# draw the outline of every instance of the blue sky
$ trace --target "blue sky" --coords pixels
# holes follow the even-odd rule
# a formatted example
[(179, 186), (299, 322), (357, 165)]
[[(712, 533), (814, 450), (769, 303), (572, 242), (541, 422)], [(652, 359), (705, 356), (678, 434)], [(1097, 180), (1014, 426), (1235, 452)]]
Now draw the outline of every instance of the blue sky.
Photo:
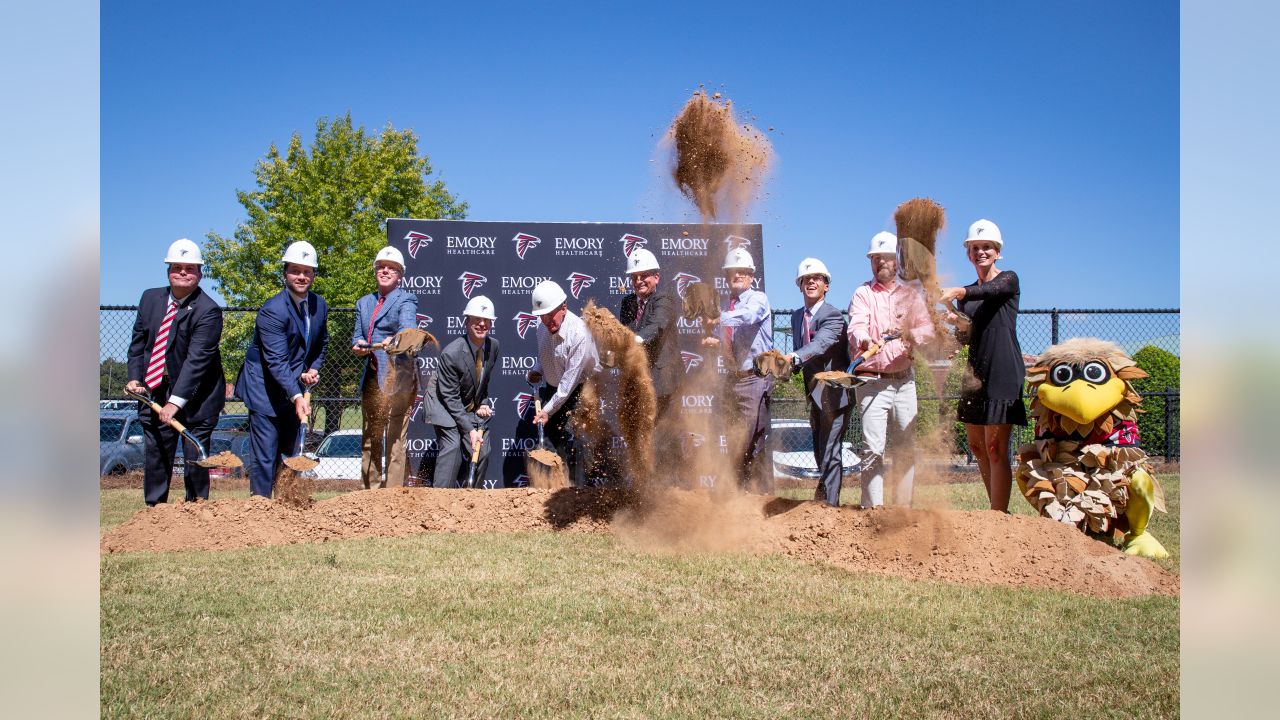
[(891, 227), (895, 205), (917, 195), (932, 197), (948, 210), (939, 269), (961, 285), (974, 277), (959, 245), (970, 222), (984, 216), (1001, 225), (1007, 248), (1000, 266), (1020, 272), (1024, 307), (1178, 307), (1179, 31), (1176, 2), (830, 3), (788, 9), (776, 4), (591, 3), (551, 10), (532, 3), (489, 3), (473, 7), (421, 3), (229, 2), (179, 8), (166, 3), (113, 1), (102, 3), (101, 302), (133, 304), (144, 288), (163, 283), (163, 248), (176, 237), (232, 232), (244, 214), (233, 193), (252, 187), (252, 167), (272, 141), (283, 146), (295, 131), (310, 139), (317, 118), (347, 113), (367, 128), (413, 128), (437, 171), (478, 220), (680, 221), (696, 219), (655, 160), (655, 146), (678, 109), (700, 84), (724, 93), (747, 120), (770, 132), (778, 162), (747, 220), (764, 224), (767, 286), (775, 307), (793, 307), (800, 298), (791, 281), (800, 258), (822, 257), (835, 275), (831, 299), (841, 305), (870, 273), (863, 255), (871, 234)]

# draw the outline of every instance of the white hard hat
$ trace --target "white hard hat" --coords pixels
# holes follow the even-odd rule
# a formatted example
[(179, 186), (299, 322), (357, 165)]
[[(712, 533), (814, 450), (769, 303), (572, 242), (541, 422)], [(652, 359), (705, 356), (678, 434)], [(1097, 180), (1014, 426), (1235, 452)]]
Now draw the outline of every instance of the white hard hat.
[(722, 270), (737, 269), (749, 269), (753, 274), (756, 269), (754, 261), (749, 251), (742, 247), (738, 247), (728, 251)]
[(656, 257), (652, 252), (642, 248), (637, 248), (627, 257), (626, 274), (656, 270), (660, 267)]
[(897, 254), (897, 248), (898, 240), (896, 236), (888, 232), (883, 231), (874, 235), (871, 240), (867, 254), (868, 259), (873, 255), (882, 254)]
[(803, 259), (797, 268), (796, 282), (807, 275), (820, 274), (824, 276), (828, 284), (831, 282), (831, 276), (825, 264), (820, 260), (811, 257)]
[(282, 258), (282, 263), (292, 263), (307, 266), (314, 268), (318, 267), (317, 260), (317, 254), (313, 246), (309, 243), (305, 241), (296, 241), (288, 246)]
[(400, 250), (392, 246), (386, 246), (379, 251), (376, 256), (374, 262), (375, 270), (379, 261), (387, 261), (392, 262), (398, 265), (402, 274), (405, 269), (405, 265), (403, 256)]
[(988, 241), (996, 245), (998, 249), (1002, 250), (1003, 244), (1001, 232), (997, 225), (991, 221), (984, 219), (979, 219), (970, 225), (965, 242), (966, 246), (969, 242), (980, 241)]
[(469, 316), (483, 318), (493, 321), (496, 320), (495, 308), (492, 301), (484, 295), (480, 295), (470, 299), (463, 312), (463, 316)]
[(532, 292), (532, 314), (542, 316), (555, 310), (565, 303), (567, 296), (559, 284), (551, 280), (544, 280), (537, 285)]
[(198, 246), (191, 240), (186, 238), (182, 238), (175, 241), (169, 246), (167, 254), (164, 260), (165, 263), (180, 263), (204, 265), (201, 252)]

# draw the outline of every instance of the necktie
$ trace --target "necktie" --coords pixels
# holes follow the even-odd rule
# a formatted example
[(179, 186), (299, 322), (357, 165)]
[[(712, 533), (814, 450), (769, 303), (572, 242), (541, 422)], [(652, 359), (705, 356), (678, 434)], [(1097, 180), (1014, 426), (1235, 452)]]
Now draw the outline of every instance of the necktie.
[(483, 351), (483, 345), (475, 350), (475, 364), (474, 368), (475, 386), (473, 390), (473, 397), (468, 406), (468, 411), (473, 411), (478, 407), (480, 400), (480, 380), (482, 371)]
[(148, 367), (143, 382), (151, 389), (155, 389), (161, 382), (164, 374), (166, 347), (171, 325), (176, 313), (177, 306), (175, 302), (170, 300), (155, 340)]
[(804, 342), (806, 345), (810, 343), (812, 339), (812, 335), (810, 319), (810, 311), (806, 307), (803, 317), (803, 332)]
[[(725, 330), (727, 339), (730, 344), (733, 340), (734, 331), (732, 327), (726, 327)], [(729, 310), (734, 310), (736, 306), (736, 302), (737, 298), (733, 296), (730, 296), (729, 303)]]
[[(372, 344), (373, 340), (372, 338), (374, 323), (377, 315), (385, 300), (385, 296), (380, 296), (376, 304), (370, 320), (369, 327), (367, 333), (367, 340)], [(376, 372), (378, 366), (377, 355), (375, 353), (370, 355), (370, 364)]]
[(309, 353), (309, 349), (311, 338), (311, 325), (309, 313), (308, 314), (306, 299), (298, 302), (298, 308), (304, 320), (304, 348), (305, 352)]
[(647, 303), (647, 299), (638, 299), (638, 310), (636, 318), (636, 323), (637, 327), (638, 327), (644, 315), (645, 309)]

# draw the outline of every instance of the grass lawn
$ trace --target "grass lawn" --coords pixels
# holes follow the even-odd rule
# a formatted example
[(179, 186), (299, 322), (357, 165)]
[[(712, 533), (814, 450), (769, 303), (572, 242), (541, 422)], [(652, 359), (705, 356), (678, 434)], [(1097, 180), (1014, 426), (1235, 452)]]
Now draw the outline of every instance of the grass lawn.
[[(532, 534), (438, 535), (214, 552), (115, 554), (101, 558), (101, 708), (103, 716), (210, 717), (1098, 717), (1172, 717), (1179, 712), (1179, 601), (1175, 598), (1099, 600), (1046, 591), (964, 587), (856, 574), (779, 557), (654, 555), (628, 550), (607, 536)], [(961, 484), (921, 488), (920, 499), (962, 508), (982, 507), (979, 485)], [(140, 489), (102, 491), (103, 527), (122, 522), (142, 505)], [(1152, 526), (1177, 563), (1178, 476), (1162, 476), (1171, 509)]]

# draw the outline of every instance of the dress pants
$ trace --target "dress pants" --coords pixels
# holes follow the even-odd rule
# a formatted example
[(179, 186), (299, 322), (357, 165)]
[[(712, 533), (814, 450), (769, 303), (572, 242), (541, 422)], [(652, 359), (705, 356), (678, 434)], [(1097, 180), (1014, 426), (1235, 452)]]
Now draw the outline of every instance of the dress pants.
[(291, 405), (288, 410), (273, 417), (254, 411), (249, 412), (249, 427), (252, 456), (248, 469), (251, 495), (270, 498), (273, 492), (275, 477), (282, 459), (294, 454), (300, 422)]
[[(144, 483), (144, 501), (148, 506), (167, 502), (172, 478), (172, 467), (180, 434), (167, 424), (160, 423), (156, 413), (147, 409), (143, 419), (145, 446)], [(209, 499), (209, 470), (196, 464), (198, 450), (183, 438), (185, 466), (184, 470), (185, 500), (189, 502), (198, 498)], [(193, 424), (185, 424), (189, 432), (208, 449), (217, 418), (213, 417)]]
[(856, 390), (862, 421), (862, 427), (867, 453), (863, 460), (860, 476), (862, 493), (861, 506), (865, 508), (883, 505), (884, 465), (886, 446), (892, 451), (894, 474), (898, 476), (893, 501), (897, 505), (909, 506), (912, 501), (914, 473), (914, 423), (917, 412), (916, 385), (912, 374), (904, 378), (895, 380), (872, 378)]
[[(407, 436), (409, 415), (416, 390), (416, 383), (406, 390), (384, 397), (378, 385), (375, 371), (366, 372), (362, 396), (363, 419), (362, 430), (362, 477), (365, 490), (374, 487), (400, 487), (404, 485), (407, 468)], [(384, 428), (387, 445), (386, 453), (387, 463), (385, 484), (382, 478), (382, 464)]]
[(825, 406), (820, 406), (809, 399), (810, 423), (813, 434), (813, 451), (816, 467), (820, 473), (814, 499), (822, 500), (832, 506), (838, 506), (843, 477), (843, 438), (853, 408), (852, 404), (846, 404), (843, 409), (838, 409), (834, 391), (824, 390)]
[[(585, 469), (578, 440), (570, 426), (571, 414), (578, 404), (582, 388), (580, 383), (570, 394), (563, 405), (550, 416), (544, 430), (545, 438), (565, 460), (570, 484), (577, 488), (586, 486)], [(555, 394), (557, 388), (544, 384), (539, 391), (541, 399), (544, 404)]]
[[(470, 458), (473, 447), (467, 432), (462, 431), (460, 427), (435, 426), (438, 451), (432, 486), (439, 488), (457, 488), (463, 486), (470, 471)], [(486, 436), (481, 446), (475, 474), (477, 487), (482, 487), (486, 472), (492, 443), (490, 437)]]
[(770, 492), (773, 486), (771, 453), (767, 452), (770, 427), (771, 394), (774, 384), (773, 376), (760, 376), (750, 373), (733, 380), (733, 392), (742, 423), (740, 453), (738, 461), (738, 486), (745, 490), (754, 489), (760, 492)]

